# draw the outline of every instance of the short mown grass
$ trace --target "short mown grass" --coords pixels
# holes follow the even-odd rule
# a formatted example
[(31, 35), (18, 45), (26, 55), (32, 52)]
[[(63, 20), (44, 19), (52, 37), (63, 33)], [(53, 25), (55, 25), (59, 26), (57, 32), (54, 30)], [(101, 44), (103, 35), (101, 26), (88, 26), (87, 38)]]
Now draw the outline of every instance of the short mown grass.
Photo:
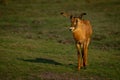
[[(98, 1), (94, 0), (91, 1), (87, 0), (60, 0), (62, 1), (57, 0), (53, 0), (49, 1), (45, 0), (8, 0), (7, 5), (0, 4), (0, 80), (119, 80), (120, 68), (120, 62), (119, 64), (120, 58), (120, 30), (119, 25), (120, 21), (120, 0), (111, 0), (107, 1), (103, 0)], [(89, 47), (88, 60), (88, 66), (86, 70), (82, 69), (79, 71), (77, 71), (77, 56), (73, 38), (72, 37), (72, 33), (67, 29), (70, 24), (69, 19), (66, 18), (60, 15), (61, 11), (72, 13), (78, 16), (82, 12), (86, 12), (88, 15), (83, 18), (90, 20), (93, 27), (93, 34), (91, 43)]]

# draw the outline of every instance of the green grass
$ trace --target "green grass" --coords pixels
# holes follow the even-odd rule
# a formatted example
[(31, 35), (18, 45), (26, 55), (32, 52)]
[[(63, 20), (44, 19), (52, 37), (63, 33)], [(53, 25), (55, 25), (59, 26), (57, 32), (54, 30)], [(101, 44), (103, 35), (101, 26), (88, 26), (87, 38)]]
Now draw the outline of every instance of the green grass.
[[(49, 1), (45, 0), (8, 0), (7, 5), (0, 4), (0, 80), (119, 80), (120, 68), (120, 62), (119, 64), (120, 58), (120, 30), (119, 26), (120, 20), (120, 0), (110, 0), (109, 1), (101, 0), (99, 1), (93, 0), (88, 3), (84, 0), (63, 0), (57, 1), (59, 0), (53, 0)], [(77, 71), (77, 56), (73, 38), (71, 32), (67, 29), (70, 24), (70, 20), (60, 15), (60, 11), (63, 11), (79, 15), (82, 12), (86, 12), (88, 15), (83, 18), (90, 20), (93, 27), (93, 34), (91, 43), (89, 47), (88, 60), (89, 64), (86, 70), (82, 69), (79, 71)]]

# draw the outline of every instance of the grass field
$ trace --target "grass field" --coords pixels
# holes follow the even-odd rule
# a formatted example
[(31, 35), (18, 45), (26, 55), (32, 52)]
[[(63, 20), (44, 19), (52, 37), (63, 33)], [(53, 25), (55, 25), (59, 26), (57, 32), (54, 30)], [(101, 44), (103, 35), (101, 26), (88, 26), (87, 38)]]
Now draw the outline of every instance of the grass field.
[[(0, 4), (0, 80), (120, 80), (120, 25), (120, 0), (48, 0), (6, 0), (8, 1), (6, 5)], [(60, 15), (62, 11), (78, 15), (82, 12), (86, 12), (88, 14), (83, 18), (90, 20), (93, 27), (93, 34), (91, 43), (89, 47), (88, 60), (89, 64), (86, 70), (82, 69), (79, 71), (77, 71), (77, 56), (73, 38), (71, 32), (67, 29), (70, 24), (70, 20)]]

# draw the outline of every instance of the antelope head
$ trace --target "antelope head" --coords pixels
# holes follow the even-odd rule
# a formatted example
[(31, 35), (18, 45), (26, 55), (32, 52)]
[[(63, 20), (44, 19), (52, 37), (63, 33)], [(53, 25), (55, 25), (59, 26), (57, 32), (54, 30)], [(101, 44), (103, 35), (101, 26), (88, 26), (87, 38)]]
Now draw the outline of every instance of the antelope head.
[(71, 22), (71, 25), (69, 29), (72, 31), (73, 31), (77, 28), (78, 22), (80, 22), (82, 19), (83, 15), (86, 15), (86, 13), (81, 13), (79, 17), (78, 15), (77, 17), (70, 14), (68, 14), (63, 12), (60, 14), (66, 17), (69, 17)]

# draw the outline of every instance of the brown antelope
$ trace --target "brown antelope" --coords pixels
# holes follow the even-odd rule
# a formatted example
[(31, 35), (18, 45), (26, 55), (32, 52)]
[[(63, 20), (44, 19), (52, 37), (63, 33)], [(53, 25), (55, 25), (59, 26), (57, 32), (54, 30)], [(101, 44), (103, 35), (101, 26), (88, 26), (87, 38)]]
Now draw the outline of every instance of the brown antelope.
[(79, 17), (76, 17), (72, 15), (61, 12), (63, 13), (60, 14), (66, 17), (70, 17), (71, 23), (71, 25), (69, 29), (72, 31), (73, 35), (76, 45), (77, 49), (78, 63), (78, 69), (79, 71), (81, 67), (87, 68), (86, 67), (87, 63), (88, 49), (88, 45), (89, 45), (92, 33), (92, 27), (89, 20), (84, 20), (82, 19), (83, 15), (86, 15), (86, 13), (82, 13)]

